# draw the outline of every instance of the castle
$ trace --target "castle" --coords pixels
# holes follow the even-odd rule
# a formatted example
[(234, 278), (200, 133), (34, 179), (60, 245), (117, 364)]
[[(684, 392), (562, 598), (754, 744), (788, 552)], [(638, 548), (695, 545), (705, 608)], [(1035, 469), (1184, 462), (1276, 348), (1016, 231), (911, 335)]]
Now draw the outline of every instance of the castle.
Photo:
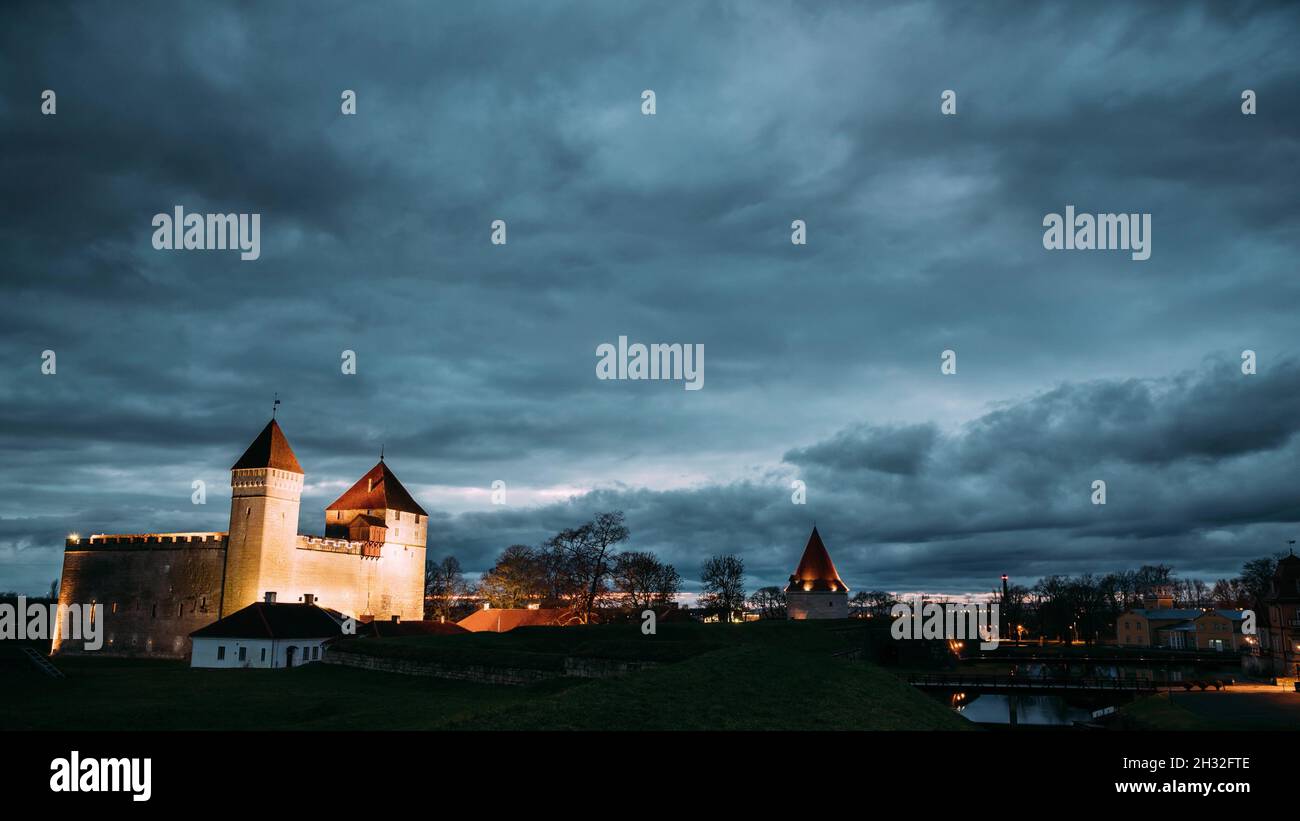
[[(326, 509), (324, 537), (296, 533), (305, 473), (274, 417), (231, 468), (232, 497), (228, 532), (72, 536), (66, 541), (59, 605), (103, 603), (103, 654), (185, 657), (190, 653), (190, 633), (259, 600), (313, 602), (361, 620), (422, 619), (427, 516), (382, 460)], [(80, 642), (55, 633), (53, 653), (81, 652)]]
[(787, 617), (792, 620), (817, 619), (839, 619), (849, 617), (848, 606), (848, 587), (839, 576), (817, 529), (815, 524), (800, 561), (785, 590), (787, 602)]

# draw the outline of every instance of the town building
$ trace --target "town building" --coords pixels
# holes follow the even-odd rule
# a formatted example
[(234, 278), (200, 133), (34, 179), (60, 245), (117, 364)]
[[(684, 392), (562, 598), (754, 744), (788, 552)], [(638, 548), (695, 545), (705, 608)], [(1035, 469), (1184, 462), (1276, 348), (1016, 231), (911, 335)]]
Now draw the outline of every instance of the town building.
[(1202, 651), (1241, 652), (1251, 650), (1249, 638), (1242, 633), (1244, 611), (1235, 609), (1175, 608), (1171, 596), (1159, 595), (1144, 601), (1145, 607), (1131, 609), (1119, 615), (1116, 621), (1117, 646), (1159, 648)]
[[(273, 594), (279, 603), (314, 602), (359, 620), (422, 619), (427, 516), (382, 459), (326, 510), (324, 536), (298, 534), (299, 510), (305, 474), (278, 423), (272, 418), (231, 469), (232, 496), (228, 531), (72, 536), (66, 542), (59, 603), (104, 604), (105, 643), (99, 654), (185, 657), (190, 651), (190, 634)], [(55, 633), (53, 653), (79, 652), (82, 643)]]
[(1273, 676), (1300, 679), (1300, 558), (1292, 554), (1279, 560), (1269, 587), (1260, 604), (1266, 615), (1260, 653), (1264, 655)]
[(815, 524), (796, 570), (791, 576), (785, 589), (787, 618), (792, 620), (849, 618), (848, 587), (839, 576)]

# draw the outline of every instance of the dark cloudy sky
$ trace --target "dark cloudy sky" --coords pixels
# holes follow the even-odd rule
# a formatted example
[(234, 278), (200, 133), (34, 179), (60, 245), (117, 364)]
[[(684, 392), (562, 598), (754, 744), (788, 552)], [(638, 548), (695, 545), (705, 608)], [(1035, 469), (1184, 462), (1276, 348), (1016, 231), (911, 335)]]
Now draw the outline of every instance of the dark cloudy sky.
[[(851, 587), (958, 592), (987, 590), (1004, 571), (1017, 580), (1169, 562), (1185, 576), (1220, 577), (1300, 536), (1300, 380), (1297, 171), (1300, 154), (1300, 7), (1249, 3), (1073, 3), (591, 2), (6, 4), (0, 15), (0, 362), (0, 589), (43, 590), (58, 573), (66, 533), (226, 529), (229, 467), (264, 424), (278, 390), (281, 422), (307, 473), (301, 528), (320, 533), (323, 507), (374, 464), (382, 442), (395, 472), (432, 515), (430, 556), (455, 555), (474, 572), (511, 542), (535, 543), (601, 509), (626, 510), (634, 548), (656, 550), (694, 583), (709, 553), (742, 553), (753, 585), (785, 581), (815, 519)], [(617, 339), (704, 344), (705, 389), (685, 392), (680, 383), (597, 381), (595, 347)], [(260, 212), (263, 256), (153, 250), (151, 218), (178, 205), (194, 212)], [(1084, 212), (1150, 212), (1153, 253), (1044, 251), (1042, 218), (1070, 204)], [(341, 90), (357, 90), (358, 115), (340, 115)], [(940, 115), (942, 90), (958, 92), (958, 116)], [(791, 220), (807, 220), (808, 245), (790, 244)], [(492, 220), (508, 221), (508, 245), (489, 243)], [(190, 504), (192, 480), (208, 481), (208, 505)], [(1240, 373), (1241, 350), (1258, 352), (1259, 374)], [(57, 91), (57, 115), (40, 115), (41, 90)], [(1090, 504), (1092, 480), (1108, 482), (1108, 505)], [(1242, 89), (1257, 91), (1258, 115), (1241, 115)], [(958, 374), (940, 375), (942, 350), (957, 351)], [(491, 505), (490, 484), (506, 481), (509, 505)], [(641, 90), (657, 92), (657, 115), (641, 115)], [(357, 351), (358, 374), (341, 374), (342, 350)], [(808, 504), (791, 504), (792, 480), (807, 482)], [(43, 350), (57, 352), (57, 375), (41, 375)]]

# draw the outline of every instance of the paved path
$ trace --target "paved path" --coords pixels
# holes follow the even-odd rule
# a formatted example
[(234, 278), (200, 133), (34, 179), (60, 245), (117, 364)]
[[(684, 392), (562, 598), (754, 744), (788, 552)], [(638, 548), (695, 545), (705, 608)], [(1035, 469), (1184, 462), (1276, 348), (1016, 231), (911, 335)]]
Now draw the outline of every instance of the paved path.
[(1290, 692), (1278, 687), (1262, 685), (1235, 685), (1225, 691), (1170, 692), (1170, 700), (1175, 704), (1221, 725), (1226, 729), (1267, 729), (1290, 730), (1300, 729), (1300, 693)]

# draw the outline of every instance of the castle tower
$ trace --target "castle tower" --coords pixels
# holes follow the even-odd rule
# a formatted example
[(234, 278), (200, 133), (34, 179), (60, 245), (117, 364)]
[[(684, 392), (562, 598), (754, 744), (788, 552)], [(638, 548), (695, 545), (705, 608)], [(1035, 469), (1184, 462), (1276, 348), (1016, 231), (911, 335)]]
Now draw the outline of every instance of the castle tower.
[(848, 587), (840, 578), (817, 530), (814, 526), (798, 566), (785, 589), (786, 594), (788, 618), (794, 620), (847, 618), (849, 614), (847, 597)]
[(263, 599), (264, 594), (291, 580), (304, 473), (277, 422), (273, 418), (231, 469), (232, 503), (221, 610), (222, 617)]
[(326, 508), (326, 537), (389, 543), (423, 550), (426, 545), (428, 515), (413, 498), (382, 459), (346, 492)]
[(424, 576), (428, 515), (399, 481), (381, 457), (380, 461), (348, 490), (326, 508), (326, 537), (362, 543), (363, 575), (355, 584), (351, 603), (343, 602), (335, 608), (356, 614), (362, 619), (373, 617), (384, 621), (394, 616), (407, 620), (424, 618)]

